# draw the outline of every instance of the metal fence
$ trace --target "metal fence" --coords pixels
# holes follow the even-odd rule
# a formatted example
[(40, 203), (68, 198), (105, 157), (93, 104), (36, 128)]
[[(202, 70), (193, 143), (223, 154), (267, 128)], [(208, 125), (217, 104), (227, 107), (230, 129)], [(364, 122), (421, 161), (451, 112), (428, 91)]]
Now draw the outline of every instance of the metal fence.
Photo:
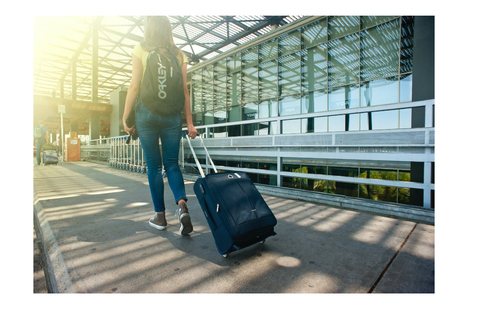
[[(419, 190), (423, 193), (423, 208), (427, 209), (432, 208), (435, 187), (434, 180), (434, 151), (435, 147), (434, 108), (434, 100), (422, 101), (373, 107), (324, 112), (317, 114), (305, 114), (265, 119), (246, 120), (238, 122), (196, 126), (205, 139), (206, 146), (220, 171), (240, 171), (270, 177), (260, 183), (284, 188), (283, 181), (290, 179), (309, 179), (339, 183), (389, 187), (398, 189)], [(336, 116), (341, 113), (351, 115), (357, 113), (410, 109), (424, 107), (425, 126), (420, 128), (405, 128), (390, 130), (378, 130), (285, 134), (281, 130), (284, 121), (322, 117)], [(394, 162), (408, 167), (411, 163), (421, 164), (424, 174), (419, 181), (391, 180), (372, 179), (359, 176), (347, 176), (306, 172), (301, 170), (293, 171), (286, 171), (284, 165), (293, 161), (315, 163), (315, 161), (352, 162), (366, 162), (375, 163)], [(82, 160), (97, 161), (108, 164), (115, 168), (139, 172), (147, 172), (140, 139), (128, 142), (126, 136), (90, 141), (88, 145), (83, 145), (81, 149)], [(228, 127), (257, 124), (275, 121), (277, 130), (274, 134), (268, 135), (236, 136), (216, 136), (219, 127), (226, 128), (221, 134), (228, 134)], [(188, 146), (182, 142), (179, 161), (186, 172), (198, 173)], [(267, 169), (253, 166), (230, 165), (226, 159), (248, 159), (260, 162), (268, 160), (274, 164)], [(203, 163), (202, 168), (208, 174), (211, 167), (204, 156), (204, 150), (198, 141), (193, 140), (192, 144)]]

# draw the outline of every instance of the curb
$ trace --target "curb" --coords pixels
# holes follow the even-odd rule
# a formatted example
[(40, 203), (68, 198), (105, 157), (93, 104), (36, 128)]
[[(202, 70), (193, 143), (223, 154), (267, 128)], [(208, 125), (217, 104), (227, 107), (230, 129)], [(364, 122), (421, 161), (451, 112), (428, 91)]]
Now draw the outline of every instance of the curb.
[(43, 252), (46, 264), (45, 267), (45, 273), (48, 290), (52, 293), (75, 293), (75, 290), (59, 247), (55, 237), (45, 216), (43, 207), (38, 199), (37, 195), (34, 195), (34, 222), (35, 228), (38, 232), (38, 236), (43, 244)]

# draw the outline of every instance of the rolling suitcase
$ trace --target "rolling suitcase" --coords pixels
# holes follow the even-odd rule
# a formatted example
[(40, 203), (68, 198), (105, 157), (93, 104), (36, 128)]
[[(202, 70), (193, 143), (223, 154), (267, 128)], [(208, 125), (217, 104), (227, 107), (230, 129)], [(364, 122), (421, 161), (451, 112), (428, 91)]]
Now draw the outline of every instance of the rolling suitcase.
[(43, 162), (44, 160), (44, 165), (51, 164), (58, 164), (58, 157), (56, 151), (52, 150), (45, 150), (44, 153), (44, 157)]
[(58, 164), (58, 161), (57, 148), (54, 144), (50, 143), (47, 143), (43, 145), (41, 149), (43, 160), (44, 165), (51, 164)]
[(194, 185), (194, 191), (212, 232), (219, 253), (226, 257), (232, 252), (257, 243), (263, 243), (265, 239), (276, 234), (274, 230), (277, 220), (259, 192), (245, 172), (226, 172), (218, 173), (214, 164), (208, 152), (201, 136), (199, 136), (206, 154), (215, 172), (205, 176), (188, 136), (186, 137), (198, 168), (202, 177), (197, 180)]

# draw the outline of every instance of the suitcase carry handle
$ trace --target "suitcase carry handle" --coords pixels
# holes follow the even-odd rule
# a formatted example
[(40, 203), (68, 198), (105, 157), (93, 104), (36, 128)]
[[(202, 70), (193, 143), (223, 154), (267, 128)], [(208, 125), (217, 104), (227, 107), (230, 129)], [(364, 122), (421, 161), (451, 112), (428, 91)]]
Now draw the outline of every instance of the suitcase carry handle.
[[(189, 145), (191, 151), (193, 155), (197, 166), (202, 177), (203, 178), (205, 178), (205, 175), (194, 150), (192, 146), (190, 137), (187, 135), (184, 134), (181, 136), (185, 136)], [(198, 135), (202, 143), (202, 145), (204, 149), (208, 159), (213, 168), (214, 172), (217, 173), (217, 170), (212, 159), (209, 154), (202, 137), (200, 136), (202, 135)]]

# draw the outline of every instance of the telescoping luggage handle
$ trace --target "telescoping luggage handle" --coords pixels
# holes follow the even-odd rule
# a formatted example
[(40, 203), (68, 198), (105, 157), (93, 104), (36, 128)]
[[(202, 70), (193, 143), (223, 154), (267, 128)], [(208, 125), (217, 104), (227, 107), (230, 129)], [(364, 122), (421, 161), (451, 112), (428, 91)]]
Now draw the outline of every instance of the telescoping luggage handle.
[[(181, 136), (185, 136), (195, 160), (197, 166), (202, 178), (205, 178), (205, 175), (202, 168), (200, 163), (193, 148), (190, 140), (191, 140), (189, 136), (185, 134), (184, 134)], [(202, 135), (197, 135), (200, 139), (202, 143), (202, 145), (204, 149), (208, 159), (213, 168), (214, 172), (217, 173), (217, 170), (209, 154), (202, 137), (200, 136)]]

